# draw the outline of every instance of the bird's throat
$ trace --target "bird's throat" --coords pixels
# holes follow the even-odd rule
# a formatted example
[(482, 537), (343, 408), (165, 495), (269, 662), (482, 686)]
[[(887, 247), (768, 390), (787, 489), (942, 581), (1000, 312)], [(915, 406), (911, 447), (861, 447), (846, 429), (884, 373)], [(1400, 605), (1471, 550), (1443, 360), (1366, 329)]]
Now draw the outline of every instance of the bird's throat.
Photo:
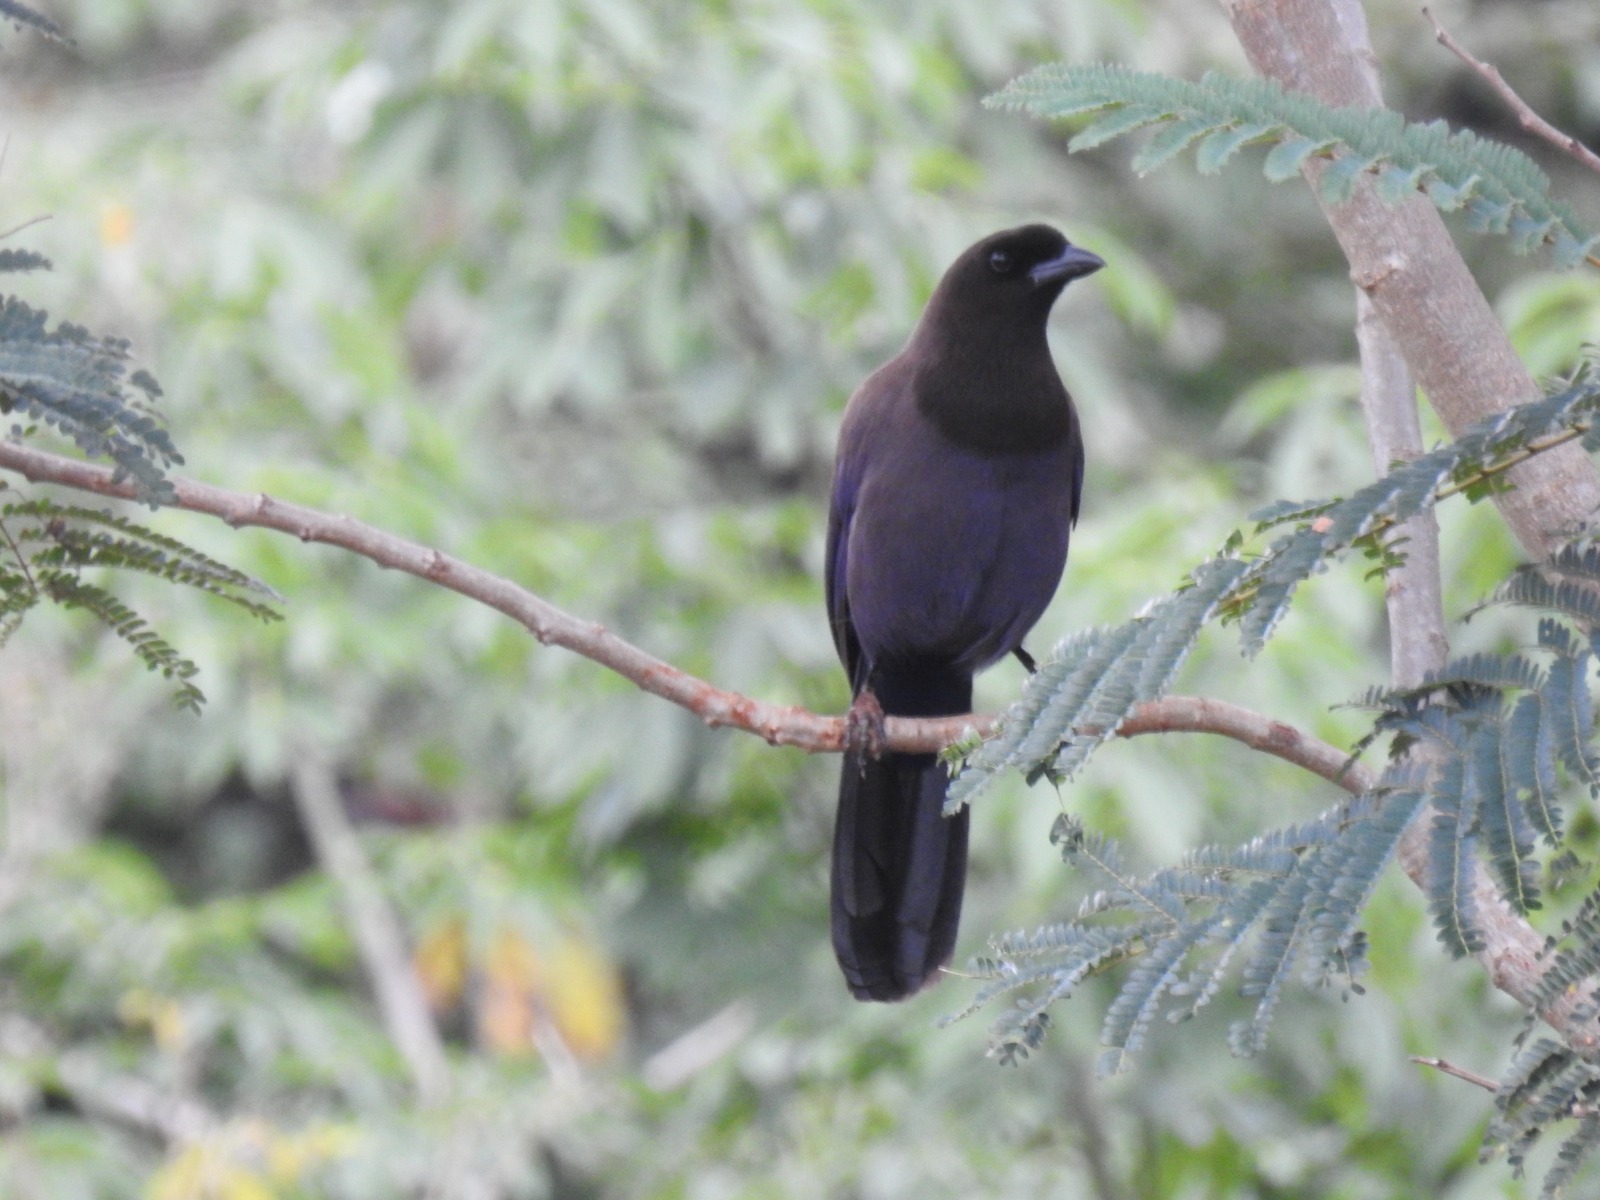
[(918, 407), (940, 432), (960, 446), (989, 453), (1025, 453), (1055, 448), (1074, 435), (1075, 422), (1069, 395), (1060, 380), (1041, 333), (1037, 347), (1008, 344), (975, 344), (966, 355), (944, 354), (932, 369), (920, 369), (913, 390)]

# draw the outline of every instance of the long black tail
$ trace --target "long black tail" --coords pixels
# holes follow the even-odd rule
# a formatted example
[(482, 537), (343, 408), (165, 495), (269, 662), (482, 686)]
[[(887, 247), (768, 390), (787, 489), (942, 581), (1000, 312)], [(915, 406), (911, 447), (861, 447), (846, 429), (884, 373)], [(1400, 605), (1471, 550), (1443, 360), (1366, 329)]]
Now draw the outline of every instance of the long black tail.
[[(836, 954), (852, 994), (861, 1000), (894, 1001), (915, 994), (951, 958), (956, 938), (966, 874), (968, 811), (946, 818), (941, 814), (949, 776), (934, 754), (887, 754), (875, 761), (850, 752), (844, 758), (832, 861), (832, 934)], [(915, 688), (880, 681), (875, 690), (886, 713), (909, 716), (951, 715), (971, 711), (971, 677), (943, 675), (918, 680)]]

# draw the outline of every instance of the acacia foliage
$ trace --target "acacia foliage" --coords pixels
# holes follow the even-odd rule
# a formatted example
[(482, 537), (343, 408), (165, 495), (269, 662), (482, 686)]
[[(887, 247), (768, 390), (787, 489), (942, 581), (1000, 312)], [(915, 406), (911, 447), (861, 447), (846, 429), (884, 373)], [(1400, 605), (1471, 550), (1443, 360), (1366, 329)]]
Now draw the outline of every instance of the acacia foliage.
[[(0, 646), (12, 636), (28, 613), (46, 602), (86, 612), (127, 645), (146, 666), (172, 683), (177, 706), (197, 713), (205, 697), (195, 681), (199, 669), (109, 587), (84, 572), (136, 572), (208, 593), (265, 620), (276, 620), (275, 593), (263, 583), (190, 545), (108, 511), (33, 496), (0, 506)], [(84, 455), (111, 459), (116, 481), (131, 480), (139, 498), (153, 510), (177, 498), (166, 469), (183, 462), (155, 405), (161, 389), (149, 371), (134, 367), (128, 339), (100, 336), (67, 321), (50, 328), (48, 316), (14, 295), (0, 295), (0, 415), (13, 417), (8, 436), (16, 442), (37, 436), (40, 424), (70, 439)], [(50, 260), (34, 251), (9, 247), (0, 253), (0, 275), (50, 269)], [(39, 18), (30, 22), (48, 33), (53, 27)]]

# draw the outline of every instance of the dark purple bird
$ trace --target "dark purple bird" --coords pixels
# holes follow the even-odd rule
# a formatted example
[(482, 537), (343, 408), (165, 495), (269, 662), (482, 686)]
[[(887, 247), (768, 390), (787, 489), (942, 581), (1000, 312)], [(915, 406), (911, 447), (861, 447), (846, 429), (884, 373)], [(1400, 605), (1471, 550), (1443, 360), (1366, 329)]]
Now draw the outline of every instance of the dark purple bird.
[(970, 712), (973, 674), (1013, 652), (1031, 667), (1021, 642), (1049, 603), (1060, 581), (1079, 504), (1085, 458), (1076, 415), (1045, 341), (1047, 316), (1066, 283), (1102, 268), (1104, 261), (1042, 224), (995, 233), (965, 251), (946, 272), (904, 350), (868, 378), (849, 401), (841, 430), (827, 535), (826, 594), (834, 640), (852, 684), (849, 748), (844, 758), (832, 862), (832, 936), (851, 993), (863, 1000), (897, 1000), (917, 992), (951, 957), (956, 937), (966, 872), (968, 812), (943, 817), (947, 773), (934, 754), (880, 754), (883, 715), (938, 716)]

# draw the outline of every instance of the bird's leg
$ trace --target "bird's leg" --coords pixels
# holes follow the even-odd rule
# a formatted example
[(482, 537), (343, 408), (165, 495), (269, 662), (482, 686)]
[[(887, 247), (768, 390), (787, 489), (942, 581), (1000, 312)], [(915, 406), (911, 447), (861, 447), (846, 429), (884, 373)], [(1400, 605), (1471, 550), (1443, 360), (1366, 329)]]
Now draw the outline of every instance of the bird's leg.
[(886, 744), (885, 714), (874, 692), (869, 686), (861, 689), (855, 696), (845, 719), (844, 745), (846, 750), (861, 755), (862, 768), (864, 771), (867, 758), (876, 759), (882, 756)]
[(1029, 674), (1035, 674), (1037, 670), (1037, 663), (1032, 655), (1022, 647), (1018, 645), (1012, 653), (1025, 668)]

